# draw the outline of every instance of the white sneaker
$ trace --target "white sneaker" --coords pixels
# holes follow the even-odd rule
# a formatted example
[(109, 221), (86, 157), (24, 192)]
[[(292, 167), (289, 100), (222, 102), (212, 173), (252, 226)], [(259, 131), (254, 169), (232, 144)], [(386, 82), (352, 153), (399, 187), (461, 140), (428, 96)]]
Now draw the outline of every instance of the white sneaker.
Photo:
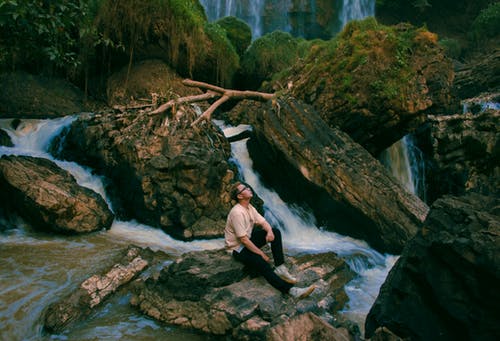
[(305, 288), (292, 287), (289, 291), (289, 294), (293, 297), (295, 298), (302, 299), (307, 297), (315, 290), (315, 286), (313, 285), (310, 286)]
[(287, 269), (284, 264), (280, 265), (281, 266), (276, 267), (275, 272), (279, 277), (288, 283), (292, 284), (296, 284), (297, 283), (297, 279), (293, 276), (291, 275)]

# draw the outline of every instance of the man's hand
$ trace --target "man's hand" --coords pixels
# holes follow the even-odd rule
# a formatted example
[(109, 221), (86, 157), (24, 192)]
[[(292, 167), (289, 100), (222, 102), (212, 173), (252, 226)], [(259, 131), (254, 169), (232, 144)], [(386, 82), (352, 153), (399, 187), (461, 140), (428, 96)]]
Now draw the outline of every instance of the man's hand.
[(267, 262), (269, 263), (270, 261), (270, 259), (263, 251), (261, 257)]
[(267, 231), (266, 238), (266, 242), (272, 242), (275, 238), (274, 233), (273, 235), (272, 229), (271, 229)]

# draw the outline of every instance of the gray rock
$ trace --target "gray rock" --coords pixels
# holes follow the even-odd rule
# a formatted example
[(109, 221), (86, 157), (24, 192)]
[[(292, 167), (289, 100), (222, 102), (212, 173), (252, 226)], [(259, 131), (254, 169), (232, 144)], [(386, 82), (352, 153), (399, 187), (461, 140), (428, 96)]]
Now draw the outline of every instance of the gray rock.
[(230, 147), (219, 128), (211, 124), (204, 124), (194, 128), (189, 126), (197, 116), (193, 108), (189, 105), (177, 107), (176, 116), (150, 115), (145, 112), (127, 112), (122, 114), (102, 113), (91, 116), (82, 116), (74, 122), (62, 143), (58, 157), (76, 161), (89, 166), (110, 179), (113, 185), (110, 194), (114, 210), (119, 217), (126, 220), (133, 219), (152, 226), (160, 227), (173, 236), (182, 239), (188, 239), (196, 237), (217, 237), (222, 235), (226, 216), (231, 207), (230, 199), (228, 194), (231, 181), (234, 177), (233, 169), (228, 162), (230, 155)]
[[(94, 274), (82, 282), (77, 289), (65, 296), (52, 303), (45, 311), (43, 317), (45, 330), (51, 333), (58, 333), (69, 327), (74, 323), (86, 318), (98, 307), (113, 294), (124, 287), (146, 269), (158, 263), (157, 256), (162, 253), (153, 254), (149, 249), (141, 249), (137, 247), (129, 247), (119, 259), (109, 268), (104, 270), (102, 274)], [(165, 258), (165, 254), (161, 257)]]
[(430, 116), (426, 129), (422, 130), (418, 137), (422, 145), (423, 151), (430, 159), (426, 168), (427, 192), (428, 201), (432, 202), (444, 194), (462, 195), (470, 191), (491, 196), (500, 196), (500, 110), (488, 110), (475, 115), (471, 113), (440, 116)]
[(89, 232), (110, 227), (114, 217), (103, 198), (92, 190), (78, 185), (72, 175), (59, 167), (53, 162), (47, 159), (24, 156), (5, 156), (0, 157), (0, 188), (3, 198), (10, 198), (2, 204), (16, 211), (22, 217), (28, 220), (36, 227), (41, 227), (61, 232), (72, 233)]
[(500, 295), (498, 290), (500, 283), (500, 199), (471, 193), (462, 197), (447, 196), (437, 200), (433, 205), (423, 228), (407, 245), (382, 287), (380, 293), (366, 319), (366, 336), (370, 337), (378, 327), (386, 327), (400, 337), (418, 340), (495, 340), (500, 338), (500, 327), (498, 323)]
[[(270, 328), (301, 314), (311, 312), (320, 315), (333, 315), (343, 308), (348, 299), (343, 286), (352, 279), (354, 275), (345, 262), (332, 253), (303, 256), (286, 260), (292, 272), (298, 276), (299, 286), (316, 285), (316, 289), (310, 297), (299, 301), (288, 295), (284, 295), (272, 287), (261, 277), (253, 278), (245, 274), (244, 267), (223, 250), (191, 252), (184, 255), (172, 264), (162, 270), (158, 276), (135, 282), (131, 302), (146, 314), (160, 321), (217, 335), (227, 335), (239, 340), (254, 339), (263, 339)], [(276, 338), (291, 327), (286, 326), (275, 331)], [(314, 272), (316, 276), (307, 275), (307, 272)], [(311, 326), (311, 330), (324, 329)]]

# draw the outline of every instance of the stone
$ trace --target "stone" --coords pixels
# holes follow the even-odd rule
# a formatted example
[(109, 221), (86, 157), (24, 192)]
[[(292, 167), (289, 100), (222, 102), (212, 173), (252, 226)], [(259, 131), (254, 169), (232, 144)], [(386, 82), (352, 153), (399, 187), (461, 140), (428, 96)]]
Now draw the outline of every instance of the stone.
[[(343, 287), (355, 276), (346, 263), (332, 252), (318, 255), (307, 255), (294, 258), (290, 257), (286, 260), (291, 272), (297, 275), (301, 286), (315, 284), (317, 288), (310, 297), (299, 301), (288, 295), (282, 294), (270, 285), (261, 277), (253, 278), (246, 273), (242, 264), (236, 261), (224, 250), (190, 252), (183, 255), (174, 262), (162, 270), (157, 278), (150, 277), (134, 282), (131, 302), (146, 314), (156, 319), (167, 323), (198, 330), (209, 334), (231, 336), (236, 340), (264, 340), (268, 331), (275, 326), (303, 313), (312, 312), (319, 315), (332, 316), (344, 307), (348, 299)], [(311, 334), (324, 333), (329, 330), (325, 325), (311, 327)], [(314, 272), (316, 276), (307, 275), (305, 269)], [(324, 298), (335, 298), (330, 300)]]
[(0, 190), (4, 198), (10, 198), (2, 204), (9, 207), (36, 227), (67, 233), (78, 233), (89, 232), (111, 227), (114, 216), (101, 196), (90, 189), (79, 185), (70, 173), (60, 168), (53, 162), (47, 159), (25, 156), (5, 156), (0, 157)]
[(425, 175), (427, 183), (427, 198), (431, 203), (444, 194), (457, 195), (463, 195), (467, 192), (474, 192), (489, 196), (500, 196), (500, 110), (489, 109), (476, 114), (470, 113), (437, 116), (430, 114), (428, 123), (419, 132), (417, 136), (419, 144), (424, 154), (428, 157)]
[(434, 203), (422, 230), (409, 242), (381, 288), (378, 296), (367, 317), (365, 327), (367, 337), (371, 337), (377, 328), (385, 327), (399, 337), (414, 340), (456, 340), (460, 339), (475, 340), (494, 340), (500, 338), (500, 327), (498, 323), (498, 310), (500, 279), (500, 200), (496, 197), (488, 197), (473, 193), (461, 197), (445, 196)]
[(98, 307), (113, 294), (122, 289), (141, 273), (145, 271), (148, 267), (158, 265), (159, 259), (162, 263), (166, 255), (160, 252), (154, 253), (148, 249), (141, 249), (134, 246), (130, 246), (115, 260), (111, 260), (110, 263), (117, 262), (101, 274), (94, 274), (82, 282), (74, 291), (50, 304), (43, 315), (44, 329), (50, 333), (58, 333), (69, 327), (73, 324), (86, 318)]
[(219, 128), (210, 123), (193, 128), (189, 125), (198, 117), (193, 107), (189, 105), (178, 106), (175, 115), (150, 115), (145, 111), (130, 111), (122, 113), (104, 112), (93, 115), (83, 115), (78, 118), (63, 137), (55, 142), (51, 150), (59, 158), (71, 160), (90, 167), (98, 173), (106, 176), (112, 184), (109, 194), (115, 213), (120, 219), (127, 220), (134, 219), (142, 223), (161, 228), (174, 237), (181, 239), (206, 238), (220, 237), (223, 233), (226, 215), (231, 207), (229, 191), (235, 172), (234, 166), (229, 163), (230, 147)]

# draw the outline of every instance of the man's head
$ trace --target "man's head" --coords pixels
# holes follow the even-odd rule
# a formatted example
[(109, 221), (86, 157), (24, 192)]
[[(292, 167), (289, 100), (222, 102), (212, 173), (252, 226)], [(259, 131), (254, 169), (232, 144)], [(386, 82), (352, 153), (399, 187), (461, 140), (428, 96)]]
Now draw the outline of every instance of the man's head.
[(231, 191), (231, 198), (234, 200), (239, 201), (246, 198), (250, 199), (253, 195), (253, 192), (251, 188), (248, 184), (241, 182), (237, 182), (232, 186)]

